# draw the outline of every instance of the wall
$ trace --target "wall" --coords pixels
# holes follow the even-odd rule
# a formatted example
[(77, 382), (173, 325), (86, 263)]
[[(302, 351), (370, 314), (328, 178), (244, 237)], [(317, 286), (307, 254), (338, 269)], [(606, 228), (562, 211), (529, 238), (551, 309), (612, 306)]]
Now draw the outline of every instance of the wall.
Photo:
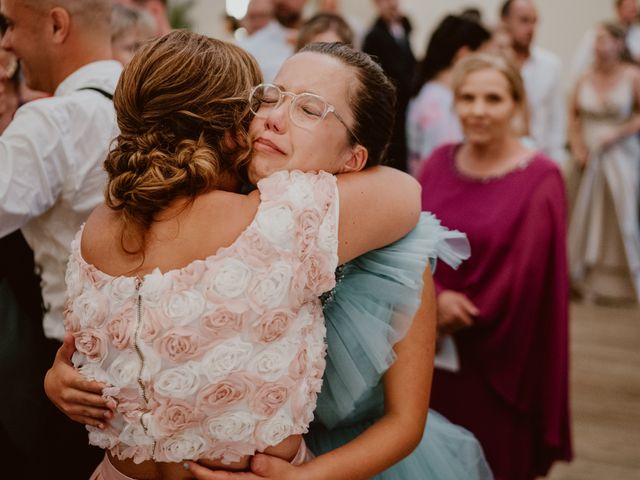
[[(540, 22), (537, 39), (538, 44), (558, 54), (565, 65), (570, 65), (572, 56), (584, 32), (598, 21), (612, 16), (614, 0), (538, 0), (540, 15)], [(459, 11), (464, 8), (474, 6), (481, 9), (488, 24), (494, 23), (497, 19), (497, 12), (503, 0), (401, 0), (401, 5), (414, 24), (412, 41), (416, 55), (421, 56), (425, 49), (427, 37), (434, 26), (446, 13)], [(225, 0), (196, 0), (191, 16), (194, 21), (195, 30), (208, 35), (219, 37), (223, 36), (222, 18), (225, 11)], [(375, 13), (372, 0), (341, 0), (343, 10), (346, 16), (358, 18), (363, 25), (367, 25), (373, 20)], [(310, 12), (317, 0), (309, 0)]]

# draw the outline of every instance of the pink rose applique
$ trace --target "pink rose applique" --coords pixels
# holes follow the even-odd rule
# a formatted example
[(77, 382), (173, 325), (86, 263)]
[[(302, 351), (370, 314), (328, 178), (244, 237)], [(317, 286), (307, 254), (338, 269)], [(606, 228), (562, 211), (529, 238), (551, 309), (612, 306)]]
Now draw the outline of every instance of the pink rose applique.
[(222, 380), (204, 388), (197, 394), (196, 401), (196, 407), (198, 411), (201, 411), (208, 415), (218, 415), (229, 407), (236, 404), (246, 398), (250, 393), (251, 385), (243, 375), (239, 374), (231, 374)]
[(159, 335), (171, 327), (172, 323), (170, 321), (159, 307), (151, 306), (143, 306), (141, 310), (141, 338), (146, 342), (150, 343)]
[(277, 252), (270, 241), (268, 241), (258, 230), (250, 229), (245, 232), (242, 238), (237, 244), (237, 253), (247, 265), (256, 268), (262, 268), (268, 266), (271, 262), (277, 258)]
[(94, 363), (102, 363), (108, 352), (107, 345), (108, 341), (105, 334), (99, 330), (91, 329), (85, 329), (75, 334), (75, 345), (78, 352), (85, 355), (88, 361)]
[(326, 212), (329, 207), (335, 200), (337, 196), (337, 185), (335, 176), (328, 174), (319, 174), (314, 186), (314, 195), (315, 201), (322, 213)]
[(176, 327), (171, 329), (155, 340), (154, 347), (160, 355), (174, 362), (181, 362), (192, 358), (198, 355), (201, 343), (199, 333), (194, 329), (183, 327)]
[(309, 254), (296, 271), (294, 277), (291, 291), (291, 295), (305, 299), (316, 297), (332, 289), (335, 285), (335, 274), (334, 269), (335, 265), (328, 254), (317, 251), (315, 253)]
[(289, 367), (289, 376), (293, 379), (298, 379), (303, 378), (308, 370), (309, 366), (309, 357), (306, 343), (303, 343), (294, 358)]
[(290, 391), (290, 385), (285, 385), (284, 383), (264, 382), (256, 391), (249, 403), (252, 410), (257, 414), (266, 417), (272, 417), (285, 403), (289, 397)]
[(284, 309), (277, 309), (269, 311), (258, 318), (252, 325), (252, 330), (257, 341), (264, 343), (270, 343), (282, 338), (284, 334), (288, 331), (290, 325), (294, 318), (294, 314), (290, 310)]
[(77, 315), (73, 311), (73, 303), (70, 298), (66, 298), (65, 300), (63, 312), (63, 319), (66, 332), (71, 333), (75, 333), (79, 331), (81, 327), (80, 324), (80, 320)]
[(199, 422), (201, 415), (196, 414), (192, 405), (185, 401), (172, 398), (167, 398), (154, 405), (153, 414), (154, 424), (158, 431), (153, 433), (157, 436), (171, 435), (176, 433), (185, 431), (186, 429), (195, 427)]
[(204, 334), (213, 340), (217, 340), (227, 338), (235, 335), (241, 331), (246, 320), (247, 316), (246, 307), (234, 309), (232, 304), (230, 308), (221, 307), (207, 312), (200, 318), (200, 325)]
[(123, 350), (133, 345), (133, 336), (135, 333), (135, 327), (134, 323), (136, 313), (134, 308), (130, 304), (105, 323), (106, 325), (106, 330), (110, 337), (114, 346), (119, 350)]
[(186, 267), (174, 272), (173, 279), (173, 290), (178, 291), (193, 288), (193, 286), (199, 283), (206, 268), (205, 263), (200, 261), (194, 261)]
[(319, 235), (319, 230), (321, 222), (321, 218), (317, 210), (310, 209), (306, 209), (297, 216), (296, 223), (296, 228), (295, 233), (298, 247), (298, 251), (300, 258), (303, 258), (313, 250)]

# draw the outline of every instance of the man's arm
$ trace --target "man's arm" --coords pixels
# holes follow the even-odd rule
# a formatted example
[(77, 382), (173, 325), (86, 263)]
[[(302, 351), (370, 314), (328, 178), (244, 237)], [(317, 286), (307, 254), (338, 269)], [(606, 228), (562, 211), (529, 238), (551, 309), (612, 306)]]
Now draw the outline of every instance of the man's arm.
[(0, 239), (20, 228), (30, 220), (40, 215), (53, 206), (62, 190), (64, 178), (68, 173), (66, 152), (62, 140), (61, 126), (66, 124), (59, 114), (34, 102), (19, 109), (14, 119), (0, 137)]

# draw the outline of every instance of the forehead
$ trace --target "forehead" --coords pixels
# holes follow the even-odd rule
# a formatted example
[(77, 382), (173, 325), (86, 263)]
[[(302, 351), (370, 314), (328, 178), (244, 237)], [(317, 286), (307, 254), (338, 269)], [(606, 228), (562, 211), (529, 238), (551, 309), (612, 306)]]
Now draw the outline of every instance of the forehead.
[(16, 20), (17, 17), (23, 17), (27, 15), (33, 16), (34, 18), (39, 11), (36, 5), (24, 0), (0, 0), (0, 11), (2, 15), (12, 20)]
[(357, 81), (355, 70), (344, 63), (340, 60), (329, 55), (312, 52), (304, 52), (293, 55), (286, 61), (276, 77), (275, 83), (294, 93), (308, 92), (320, 95), (342, 112), (348, 107), (348, 100), (357, 87)]
[(493, 68), (485, 68), (473, 71), (467, 74), (458, 88), (459, 93), (475, 91), (473, 92), (495, 92), (499, 91), (503, 93), (510, 93), (511, 90), (509, 81), (503, 73)]
[(534, 3), (529, 0), (515, 0), (512, 5), (510, 11), (513, 16), (518, 17), (537, 17), (537, 10)]

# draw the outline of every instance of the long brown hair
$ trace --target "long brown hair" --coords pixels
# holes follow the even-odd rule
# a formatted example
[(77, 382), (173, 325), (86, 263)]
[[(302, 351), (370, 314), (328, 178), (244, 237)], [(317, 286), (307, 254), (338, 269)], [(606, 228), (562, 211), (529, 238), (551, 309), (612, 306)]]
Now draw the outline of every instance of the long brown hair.
[(245, 51), (229, 43), (185, 31), (174, 31), (141, 48), (123, 72), (114, 95), (114, 102), (120, 133), (105, 162), (108, 179), (105, 197), (107, 206), (121, 213), (122, 227), (121, 246), (127, 253), (144, 255), (145, 235), (158, 214), (178, 198), (194, 199), (197, 195), (220, 187), (238, 176), (250, 153), (248, 134), (250, 115), (247, 98), (249, 89), (262, 80), (256, 61)]

